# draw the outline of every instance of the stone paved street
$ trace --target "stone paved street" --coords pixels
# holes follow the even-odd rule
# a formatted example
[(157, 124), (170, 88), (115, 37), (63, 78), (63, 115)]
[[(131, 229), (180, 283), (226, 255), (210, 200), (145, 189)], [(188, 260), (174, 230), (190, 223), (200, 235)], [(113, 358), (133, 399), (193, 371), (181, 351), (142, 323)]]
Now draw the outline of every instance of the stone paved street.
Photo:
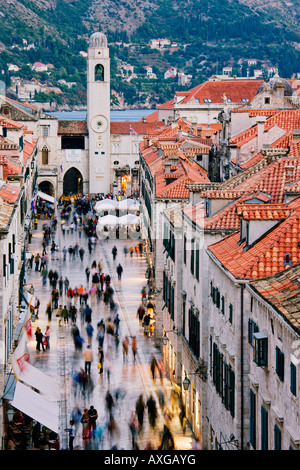
[[(119, 449), (132, 450), (131, 435), (129, 425), (131, 414), (135, 409), (136, 400), (141, 393), (146, 401), (151, 393), (158, 403), (158, 391), (163, 391), (168, 406), (171, 410), (171, 382), (165, 377), (162, 384), (158, 377), (153, 381), (150, 372), (150, 361), (154, 354), (157, 360), (162, 358), (161, 353), (155, 348), (153, 339), (145, 337), (136, 315), (141, 298), (141, 288), (146, 285), (145, 273), (147, 265), (145, 257), (134, 254), (131, 259), (129, 252), (125, 258), (123, 247), (133, 245), (130, 240), (118, 240), (98, 241), (94, 251), (89, 255), (86, 235), (80, 239), (77, 231), (63, 236), (59, 222), (54, 241), (60, 248), (74, 246), (77, 241), (86, 251), (82, 262), (78, 256), (70, 260), (68, 254), (64, 262), (59, 251), (55, 260), (51, 260), (50, 250), (48, 246), (49, 268), (56, 269), (59, 274), (69, 279), (71, 287), (91, 286), (91, 277), (88, 285), (85, 274), (85, 268), (95, 260), (102, 263), (104, 275), (110, 273), (114, 292), (114, 300), (119, 305), (120, 326), (119, 345), (113, 344), (112, 363), (110, 381), (106, 373), (104, 355), (104, 373), (100, 375), (97, 368), (98, 358), (98, 342), (96, 338), (97, 324), (102, 317), (105, 321), (109, 316), (109, 309), (102, 300), (95, 299), (91, 304), (94, 333), (92, 344), (94, 358), (91, 371), (93, 390), (82, 396), (72, 377), (72, 373), (84, 367), (82, 352), (75, 350), (71, 333), (71, 324), (59, 326), (54, 310), (51, 323), (50, 349), (43, 352), (36, 351), (35, 337), (29, 344), (32, 363), (52, 377), (60, 391), (60, 440), (62, 449), (68, 449), (68, 433), (64, 431), (69, 425), (71, 413), (76, 405), (82, 410), (93, 405), (99, 413), (97, 422), (104, 430), (102, 438), (82, 440), (82, 425), (79, 424), (73, 448), (82, 449), (111, 449), (113, 445)], [(33, 333), (38, 325), (44, 334), (48, 321), (45, 311), (52, 290), (47, 279), (46, 287), (42, 283), (41, 273), (33, 269), (28, 275), (27, 284), (34, 286), (34, 294), (40, 301), (39, 318), (33, 322)], [(153, 448), (157, 448), (160, 442), (160, 435), (165, 419), (159, 406), (159, 417), (155, 431), (149, 428), (147, 411), (145, 415), (143, 431), (139, 436), (137, 442), (140, 449), (144, 449), (150, 440)], [(174, 436), (177, 449), (192, 449), (193, 438), (188, 426), (184, 435), (176, 412), (170, 426)], [(117, 389), (121, 394), (116, 403), (114, 414), (117, 426), (116, 430), (111, 436), (107, 431), (108, 414), (105, 404), (105, 396), (108, 389), (114, 395)], [(130, 345), (128, 357), (123, 361), (122, 340), (127, 334), (131, 341), (133, 336), (137, 337), (138, 350), (136, 363), (134, 363)], [(34, 231), (28, 251), (42, 253), (42, 226), (45, 221), (39, 220), (38, 229)], [(77, 325), (85, 341), (83, 346), (85, 350), (87, 343), (86, 325), (77, 314)], [(124, 269), (121, 281), (117, 279), (116, 266), (120, 262)], [(117, 259), (113, 260), (111, 250), (115, 243), (118, 250)], [(67, 296), (63, 295), (58, 302), (63, 305), (68, 304)], [(103, 355), (107, 354), (107, 339), (105, 336)]]

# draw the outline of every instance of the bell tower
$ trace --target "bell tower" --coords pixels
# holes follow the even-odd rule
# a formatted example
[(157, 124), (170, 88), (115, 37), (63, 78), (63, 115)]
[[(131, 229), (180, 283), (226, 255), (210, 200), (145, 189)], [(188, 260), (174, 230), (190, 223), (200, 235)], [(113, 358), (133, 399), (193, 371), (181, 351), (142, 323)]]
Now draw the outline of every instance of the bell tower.
[(97, 32), (90, 36), (87, 60), (87, 125), (89, 136), (89, 193), (102, 193), (107, 194), (110, 190), (110, 65), (109, 50), (107, 46), (107, 38), (103, 33)]

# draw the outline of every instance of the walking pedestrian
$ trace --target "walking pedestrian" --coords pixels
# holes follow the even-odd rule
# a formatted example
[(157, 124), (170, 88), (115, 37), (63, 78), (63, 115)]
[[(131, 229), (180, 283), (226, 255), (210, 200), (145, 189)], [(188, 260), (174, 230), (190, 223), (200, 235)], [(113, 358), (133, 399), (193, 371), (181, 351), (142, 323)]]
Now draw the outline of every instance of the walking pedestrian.
[(118, 313), (117, 313), (115, 318), (114, 321), (115, 328), (114, 331), (115, 336), (118, 336), (119, 334), (119, 330), (120, 318)]
[(90, 432), (89, 434), (90, 429), (89, 422), (90, 418), (89, 417), (88, 410), (89, 409), (85, 408), (81, 418), (81, 422), (83, 426), (82, 429), (82, 438), (84, 439), (88, 439), (90, 436)]
[(61, 275), (58, 282), (59, 286), (59, 295), (62, 296), (63, 294), (63, 290), (64, 282), (62, 277)]
[(140, 431), (142, 430), (143, 426), (144, 418), (145, 406), (146, 406), (142, 395), (141, 393), (138, 399), (137, 399), (135, 407), (137, 418), (139, 423), (139, 427)]
[(35, 332), (36, 340), (36, 349), (37, 351), (41, 351), (41, 346), (44, 353), (45, 350), (43, 342), (43, 335), (41, 329), (38, 327), (37, 327)]
[(88, 344), (90, 345), (92, 344), (92, 340), (94, 329), (91, 323), (88, 323), (86, 327), (86, 329), (88, 340)]
[(93, 407), (95, 406), (91, 405), (89, 411), (88, 409), (89, 419), (90, 433), (92, 436), (96, 427), (96, 421), (98, 417), (98, 415), (97, 410)]
[(152, 356), (150, 367), (152, 378), (154, 381), (155, 379), (155, 375), (156, 369), (158, 366), (157, 361), (155, 357), (156, 356)]
[(119, 263), (116, 269), (117, 270), (118, 280), (121, 280), (122, 275), (123, 271), (123, 268), (120, 263)]
[(117, 248), (115, 245), (112, 249), (113, 260), (117, 259), (116, 258), (117, 252)]
[(158, 450), (175, 450), (175, 443), (174, 438), (168, 426), (164, 425), (164, 427), (161, 442), (160, 447), (159, 445)]
[(68, 324), (69, 320), (69, 312), (65, 304), (64, 307), (62, 311), (62, 317), (64, 324)]
[(73, 443), (75, 436), (75, 422), (74, 420), (70, 420), (70, 428), (66, 430), (69, 432), (69, 450), (73, 450)]
[(87, 304), (84, 311), (85, 315), (85, 322), (87, 323), (91, 323), (92, 319), (92, 310), (88, 304)]
[(129, 426), (131, 434), (132, 440), (132, 449), (136, 449), (137, 444), (136, 441), (136, 437), (138, 433), (139, 429), (139, 423), (136, 416), (134, 412), (132, 412), (131, 417), (129, 422)]
[(98, 349), (98, 366), (99, 374), (101, 374), (103, 373), (103, 369), (104, 353), (102, 347), (103, 346), (99, 346)]
[(132, 344), (131, 344), (133, 356), (134, 364), (136, 361), (137, 347), (137, 343), (136, 336), (133, 336), (132, 340)]
[(129, 340), (127, 336), (126, 335), (122, 342), (123, 352), (123, 361), (125, 360), (128, 355), (128, 352)]
[(89, 282), (90, 274), (90, 270), (88, 266), (85, 268), (86, 279), (87, 281), (87, 285)]
[(63, 256), (63, 261), (66, 261), (67, 250), (65, 246), (64, 246), (62, 250)]
[(56, 317), (58, 317), (58, 326), (61, 326), (62, 318), (62, 311), (63, 309), (61, 304), (57, 310)]
[(45, 345), (46, 349), (50, 349), (50, 328), (48, 324), (46, 327), (46, 329), (44, 335), (46, 345), (45, 343)]
[(69, 285), (70, 283), (67, 277), (65, 277), (64, 282), (64, 291), (65, 295), (66, 295), (69, 288)]
[(84, 255), (85, 251), (83, 247), (82, 246), (79, 250), (79, 256), (81, 261), (83, 261), (84, 257)]
[(149, 424), (152, 429), (155, 429), (157, 416), (157, 408), (156, 403), (152, 395), (151, 394), (147, 401), (147, 405), (148, 413)]
[(86, 374), (90, 374), (91, 370), (91, 364), (93, 360), (93, 352), (91, 348), (91, 345), (88, 345), (86, 349), (83, 351), (83, 355), (85, 363), (85, 370)]
[(48, 322), (51, 322), (52, 316), (52, 305), (51, 301), (49, 301), (46, 307), (46, 313), (48, 317)]
[(105, 326), (103, 322), (103, 320), (102, 319), (98, 325), (98, 330), (97, 334), (98, 346), (102, 348), (103, 346), (105, 335)]

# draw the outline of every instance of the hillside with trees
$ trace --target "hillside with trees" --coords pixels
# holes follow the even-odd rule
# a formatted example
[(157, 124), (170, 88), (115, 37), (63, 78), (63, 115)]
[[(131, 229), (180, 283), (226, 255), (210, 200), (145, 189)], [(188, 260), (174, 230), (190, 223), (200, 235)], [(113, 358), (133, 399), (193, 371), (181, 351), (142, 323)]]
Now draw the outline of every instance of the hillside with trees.
[[(246, 67), (246, 60), (252, 58), (257, 60), (257, 69), (267, 66), (277, 68), (280, 76), (287, 78), (300, 71), (299, 32), (299, 0), (288, 4), (283, 0), (267, 3), (260, 0), (242, 0), (238, 1), (224, 0), (138, 0), (134, 4), (129, 0), (42, 0), (0, 0), (0, 67), (2, 78), (12, 95), (16, 94), (16, 87), (11, 78), (17, 75), (21, 81), (34, 80), (47, 86), (50, 90), (59, 87), (62, 93), (39, 91), (31, 98), (39, 101), (52, 100), (62, 107), (86, 106), (86, 60), (83, 53), (87, 51), (89, 35), (95, 31), (102, 31), (107, 35), (110, 46), (112, 87), (112, 103), (116, 106), (152, 107), (171, 98), (176, 90), (183, 90), (198, 84), (214, 74), (221, 74), (224, 67), (231, 67), (233, 75), (243, 76), (255, 73)], [(164, 74), (169, 67), (174, 67), (179, 72), (190, 77), (186, 84), (179, 84), (178, 77), (165, 79)], [(170, 42), (170, 46), (154, 49), (150, 47), (149, 40), (166, 37)], [(37, 61), (54, 66), (47, 72), (34, 72), (30, 65)], [(123, 77), (118, 66), (130, 63), (135, 73)], [(18, 72), (8, 70), (8, 64), (17, 64)], [(145, 66), (150, 66), (154, 75), (147, 76)]]

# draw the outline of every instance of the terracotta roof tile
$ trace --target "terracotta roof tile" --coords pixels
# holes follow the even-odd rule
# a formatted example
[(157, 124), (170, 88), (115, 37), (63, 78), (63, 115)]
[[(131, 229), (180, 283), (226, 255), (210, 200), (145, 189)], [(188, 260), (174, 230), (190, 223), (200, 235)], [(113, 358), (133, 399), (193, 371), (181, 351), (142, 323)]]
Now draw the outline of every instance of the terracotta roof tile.
[(240, 238), (240, 233), (238, 232), (228, 236), (221, 241), (209, 246), (209, 249), (224, 267), (235, 277), (241, 279), (256, 279), (272, 275), (285, 270), (285, 257), (288, 253), (292, 261), (293, 265), (300, 262), (300, 252), (298, 247), (300, 231), (300, 198), (295, 199), (287, 207), (292, 210), (291, 214), (282, 222), (276, 225), (274, 229), (269, 231), (254, 244), (246, 250), (244, 250), (246, 242), (239, 244)]
[(11, 185), (7, 183), (5, 183), (2, 187), (0, 191), (0, 197), (4, 202), (9, 203), (14, 203), (17, 201), (20, 194), (21, 188), (16, 186)]
[(272, 276), (266, 277), (262, 279), (250, 282), (250, 286), (265, 300), (273, 307), (291, 324), (292, 328), (299, 333), (300, 329), (300, 286), (299, 282), (300, 274), (300, 263), (295, 266), (286, 268), (283, 272), (280, 272)]

